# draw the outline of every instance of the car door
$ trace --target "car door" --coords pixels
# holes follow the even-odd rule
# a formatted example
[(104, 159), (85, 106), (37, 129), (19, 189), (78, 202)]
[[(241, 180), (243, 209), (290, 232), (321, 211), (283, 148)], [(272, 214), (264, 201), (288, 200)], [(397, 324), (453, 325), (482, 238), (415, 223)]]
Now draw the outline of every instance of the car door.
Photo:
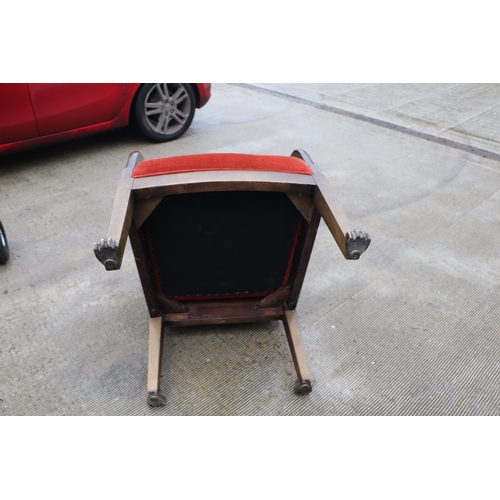
[(47, 135), (72, 130), (113, 120), (118, 114), (125, 102), (128, 95), (133, 88), (133, 84), (85, 84), (37, 83), (28, 85), (40, 135)]
[(38, 133), (35, 117), (32, 106), (29, 93), (28, 84), (1, 83), (0, 86), (0, 144), (5, 144), (20, 141), (37, 137)]

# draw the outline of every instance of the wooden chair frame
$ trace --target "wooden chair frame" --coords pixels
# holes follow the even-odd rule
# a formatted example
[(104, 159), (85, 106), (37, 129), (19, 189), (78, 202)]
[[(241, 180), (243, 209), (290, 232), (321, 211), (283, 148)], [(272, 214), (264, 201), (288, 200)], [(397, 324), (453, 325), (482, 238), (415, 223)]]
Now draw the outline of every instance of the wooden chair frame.
[[(119, 180), (113, 206), (107, 237), (94, 244), (95, 255), (108, 271), (120, 269), (127, 237), (130, 239), (150, 316), (148, 370), (148, 405), (157, 406), (166, 404), (160, 388), (163, 329), (164, 325), (177, 326), (251, 322), (277, 320), (283, 321), (297, 376), (294, 392), (302, 395), (311, 391), (311, 377), (297, 317), (295, 310), (306, 272), (320, 220), (324, 219), (345, 259), (358, 259), (370, 243), (370, 236), (362, 230), (353, 230), (328, 181), (304, 150), (295, 150), (291, 156), (304, 160), (313, 171), (313, 175), (278, 172), (238, 170), (222, 171), (213, 170), (197, 172), (176, 173), (137, 178), (132, 177), (133, 170), (144, 159), (139, 152), (132, 152)], [(264, 297), (233, 299), (220, 299), (184, 302), (157, 291), (145, 242), (139, 229), (163, 198), (173, 194), (221, 191), (264, 191), (285, 193), (303, 217), (304, 228), (298, 240), (287, 283), (274, 292)]]

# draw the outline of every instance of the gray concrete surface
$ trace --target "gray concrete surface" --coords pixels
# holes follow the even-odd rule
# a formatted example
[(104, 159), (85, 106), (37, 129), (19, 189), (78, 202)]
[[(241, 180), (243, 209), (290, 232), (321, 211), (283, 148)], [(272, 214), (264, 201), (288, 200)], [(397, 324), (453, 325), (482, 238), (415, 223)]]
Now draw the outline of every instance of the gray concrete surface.
[(311, 101), (316, 104), (329, 106), (403, 127), (449, 141), (455, 141), (471, 148), (477, 148), (500, 154), (500, 83), (484, 84), (307, 84), (254, 84), (259, 88), (273, 91)]
[[(500, 273), (500, 162), (311, 105), (322, 103), (450, 139), (498, 153), (499, 85), (284, 85), (254, 84), (258, 89), (218, 83), (208, 106), (198, 111), (187, 135), (169, 144), (148, 144), (128, 129), (0, 158), (0, 219), (4, 223), (11, 248), (11, 260), (0, 269), (0, 415), (500, 415), (500, 353), (498, 297)], [(105, 236), (118, 177), (130, 151), (139, 149), (146, 158), (209, 152), (231, 152), (289, 155), (295, 148), (304, 148), (327, 175), (353, 224), (371, 232), (374, 242), (360, 261), (345, 261), (322, 223), (297, 310), (314, 380), (313, 393), (299, 398), (293, 394), (295, 374), (281, 323), (184, 328), (167, 330), (162, 373), (167, 406), (150, 409), (146, 404), (146, 386), (148, 315), (129, 246), (121, 270), (107, 274), (92, 254), (92, 242)]]

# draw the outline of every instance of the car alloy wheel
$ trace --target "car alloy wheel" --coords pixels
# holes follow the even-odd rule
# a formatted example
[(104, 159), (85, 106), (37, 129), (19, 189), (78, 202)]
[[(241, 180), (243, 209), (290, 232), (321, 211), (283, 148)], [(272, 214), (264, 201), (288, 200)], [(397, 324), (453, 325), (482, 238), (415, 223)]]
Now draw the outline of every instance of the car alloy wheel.
[(194, 116), (196, 102), (193, 90), (189, 84), (175, 83), (158, 83), (154, 84), (145, 84), (138, 92), (135, 108), (137, 124), (145, 137), (150, 140), (157, 142), (169, 141), (178, 138), (188, 129)]

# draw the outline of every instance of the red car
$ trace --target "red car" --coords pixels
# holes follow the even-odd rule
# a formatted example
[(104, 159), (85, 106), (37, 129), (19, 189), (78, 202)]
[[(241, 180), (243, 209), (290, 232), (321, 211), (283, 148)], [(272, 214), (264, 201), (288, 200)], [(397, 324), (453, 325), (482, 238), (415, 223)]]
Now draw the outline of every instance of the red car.
[(150, 141), (161, 142), (178, 138), (189, 128), (196, 108), (200, 108), (206, 104), (211, 94), (211, 83), (113, 84), (35, 84), (0, 84), (0, 153), (14, 151), (65, 140), (93, 133), (125, 126), (132, 122), (136, 124), (142, 135)]

